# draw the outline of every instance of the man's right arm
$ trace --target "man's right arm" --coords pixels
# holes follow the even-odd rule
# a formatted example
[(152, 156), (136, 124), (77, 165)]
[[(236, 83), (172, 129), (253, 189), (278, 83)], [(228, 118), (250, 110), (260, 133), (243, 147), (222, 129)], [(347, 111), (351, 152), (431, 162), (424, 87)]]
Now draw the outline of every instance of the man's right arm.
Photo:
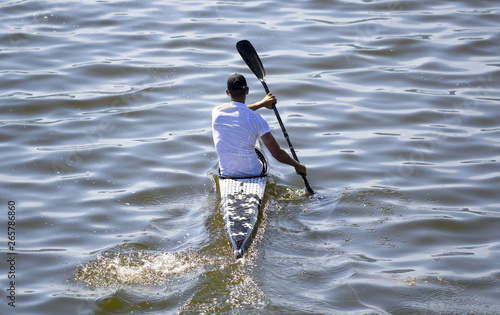
[(279, 145), (272, 134), (269, 132), (262, 136), (262, 140), (269, 150), (275, 159), (282, 163), (284, 163), (293, 166), (299, 175), (307, 175), (306, 169), (305, 165), (301, 164), (294, 159), (283, 149)]

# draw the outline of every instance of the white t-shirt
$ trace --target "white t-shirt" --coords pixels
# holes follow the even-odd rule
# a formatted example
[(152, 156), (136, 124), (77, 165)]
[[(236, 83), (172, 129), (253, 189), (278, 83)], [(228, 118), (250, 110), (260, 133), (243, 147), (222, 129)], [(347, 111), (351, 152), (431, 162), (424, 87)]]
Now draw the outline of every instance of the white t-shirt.
[(255, 176), (260, 174), (262, 170), (262, 165), (255, 152), (255, 146), (258, 138), (270, 131), (267, 121), (258, 113), (248, 108), (245, 104), (237, 102), (232, 102), (217, 106), (212, 112), (212, 128), (214, 144), (219, 158), (219, 165), (222, 175), (227, 176)]

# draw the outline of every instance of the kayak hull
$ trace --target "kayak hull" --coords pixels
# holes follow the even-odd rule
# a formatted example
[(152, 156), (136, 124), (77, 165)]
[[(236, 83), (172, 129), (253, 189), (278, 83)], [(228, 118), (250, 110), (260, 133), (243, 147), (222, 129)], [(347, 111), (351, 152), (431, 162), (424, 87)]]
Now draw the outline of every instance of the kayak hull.
[(257, 177), (241, 178), (235, 178), (219, 176), (219, 181), (221, 200), (221, 207), (224, 219), (226, 231), (237, 259), (242, 257), (249, 243), (257, 224), (257, 220), (260, 212), (267, 181), (267, 164), (262, 153), (256, 149), (257, 153), (263, 162), (264, 166), (263, 174)]

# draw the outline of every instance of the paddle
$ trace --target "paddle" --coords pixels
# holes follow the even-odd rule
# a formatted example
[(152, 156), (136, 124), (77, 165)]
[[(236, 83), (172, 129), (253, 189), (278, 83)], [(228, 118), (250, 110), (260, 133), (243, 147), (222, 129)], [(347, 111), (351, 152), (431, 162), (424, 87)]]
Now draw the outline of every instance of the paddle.
[[(259, 57), (257, 53), (251, 43), (247, 40), (240, 40), (236, 45), (238, 51), (243, 59), (252, 71), (261, 82), (267, 94), (270, 93), (265, 80), (265, 70)], [(296, 154), (287, 132), (276, 107), (273, 103), (273, 109), (276, 116), (294, 159), (298, 162), (300, 162)], [(307, 191), (313, 196), (314, 192), (309, 183), (305, 175), (302, 175)]]

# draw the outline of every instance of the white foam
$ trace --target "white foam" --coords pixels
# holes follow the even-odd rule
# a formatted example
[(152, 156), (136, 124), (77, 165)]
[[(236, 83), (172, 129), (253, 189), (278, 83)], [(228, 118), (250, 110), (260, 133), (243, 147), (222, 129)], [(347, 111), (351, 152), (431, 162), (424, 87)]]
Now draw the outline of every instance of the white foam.
[(171, 276), (185, 273), (194, 268), (201, 265), (201, 259), (192, 254), (186, 253), (150, 253), (142, 251), (128, 254), (119, 253), (117, 254), (99, 254), (96, 261), (85, 264), (77, 271), (77, 279), (90, 285), (99, 286), (106, 286), (120, 284), (161, 284), (166, 282)]

